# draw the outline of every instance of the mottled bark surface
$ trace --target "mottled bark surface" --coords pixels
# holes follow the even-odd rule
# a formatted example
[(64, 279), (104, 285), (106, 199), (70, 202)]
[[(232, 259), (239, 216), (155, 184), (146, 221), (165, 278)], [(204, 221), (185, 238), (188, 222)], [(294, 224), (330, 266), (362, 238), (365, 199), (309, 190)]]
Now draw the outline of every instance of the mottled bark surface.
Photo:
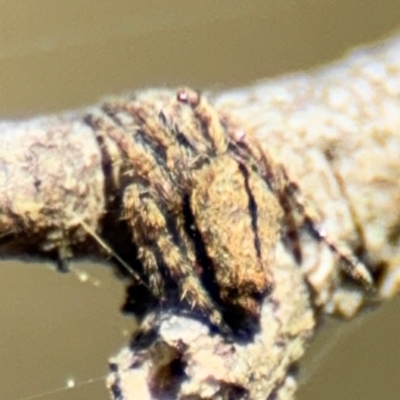
[(99, 227), (99, 222), (105, 211), (104, 175), (102, 169), (100, 151), (92, 131), (74, 114), (57, 117), (44, 117), (22, 122), (0, 122), (0, 189), (0, 236), (4, 244), (2, 254), (21, 251), (26, 246), (47, 252), (52, 252), (61, 259), (69, 259), (72, 255), (72, 247), (83, 243), (87, 235), (81, 225), (82, 220), (95, 230)]
[[(346, 60), (330, 67), (304, 75), (296, 75), (242, 89), (211, 95), (212, 102), (218, 110), (235, 118), (245, 131), (257, 136), (265, 150), (288, 169), (291, 179), (298, 182), (307, 203), (320, 218), (323, 229), (334, 239), (347, 245), (375, 273), (378, 284), (378, 297), (392, 297), (398, 290), (400, 199), (400, 116), (400, 42), (397, 38), (375, 48), (357, 52)], [(114, 395), (125, 400), (136, 398), (158, 398), (168, 396), (183, 399), (240, 398), (257, 399), (270, 398), (291, 399), (296, 387), (292, 367), (304, 352), (320, 312), (335, 312), (351, 318), (371, 295), (365, 295), (361, 289), (343, 282), (334, 254), (326, 245), (311, 238), (305, 230), (301, 233), (302, 265), (298, 265), (282, 244), (278, 245), (273, 273), (277, 284), (272, 294), (265, 299), (262, 310), (261, 331), (250, 343), (226, 343), (219, 335), (211, 335), (206, 324), (167, 312), (161, 316), (157, 340), (135, 352), (125, 350), (112, 361), (114, 371), (108, 381)], [(113, 200), (118, 165), (101, 160), (101, 151), (93, 133), (84, 122), (86, 116), (98, 112), (97, 106), (87, 110), (59, 117), (47, 117), (19, 123), (0, 123), (0, 233), (2, 240), (1, 254), (20, 252), (29, 247), (53, 254), (63, 262), (82, 250), (98, 251), (91, 230), (108, 237), (109, 216), (118, 218), (118, 210), (107, 209)], [(154, 103), (161, 92), (153, 91)]]

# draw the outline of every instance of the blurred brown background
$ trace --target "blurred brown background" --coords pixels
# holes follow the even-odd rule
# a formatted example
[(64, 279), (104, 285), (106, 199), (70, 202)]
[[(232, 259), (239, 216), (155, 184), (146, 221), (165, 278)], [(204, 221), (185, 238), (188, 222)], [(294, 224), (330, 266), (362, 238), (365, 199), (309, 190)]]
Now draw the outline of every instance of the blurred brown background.
[[(184, 84), (217, 89), (247, 84), (259, 79), (301, 69), (308, 69), (337, 58), (353, 47), (383, 38), (400, 28), (400, 4), (394, 0), (313, 1), (309, 0), (196, 1), (62, 0), (0, 0), (0, 116), (6, 118), (56, 111), (92, 103), (104, 94), (151, 86)], [(107, 371), (107, 359), (122, 346), (134, 322), (118, 314), (123, 288), (105, 267), (87, 263), (77, 265), (100, 281), (100, 287), (80, 283), (74, 274), (62, 275), (53, 272), (50, 265), (8, 261), (0, 263), (0, 400), (53, 399), (86, 399), (107, 400), (108, 396), (101, 379), (79, 387), (85, 380), (103, 376)], [(323, 328), (305, 362), (302, 375), (304, 383), (298, 399), (399, 399), (400, 375), (397, 371), (400, 350), (397, 342), (400, 335), (400, 301), (396, 301), (351, 323), (341, 324), (330, 322)], [(69, 379), (74, 379), (78, 387), (62, 391)]]

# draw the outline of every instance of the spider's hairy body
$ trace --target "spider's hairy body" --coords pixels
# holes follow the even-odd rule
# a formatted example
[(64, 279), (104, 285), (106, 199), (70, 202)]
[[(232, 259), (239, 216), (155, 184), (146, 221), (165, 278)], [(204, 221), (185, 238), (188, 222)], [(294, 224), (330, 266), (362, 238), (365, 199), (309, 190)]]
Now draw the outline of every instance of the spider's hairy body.
[(226, 303), (242, 308), (253, 315), (257, 315), (260, 304), (260, 298), (270, 287), (273, 280), (270, 267), (274, 261), (275, 247), (279, 237), (279, 225), (282, 212), (275, 196), (269, 191), (264, 182), (257, 174), (250, 170), (245, 170), (232, 158), (228, 155), (217, 157), (210, 166), (195, 172), (196, 180), (191, 198), (191, 205), (196, 222), (212, 264), (219, 287), (221, 299)]
[(225, 312), (229, 309), (256, 320), (259, 316), (262, 298), (274, 288), (273, 267), (276, 246), (280, 239), (282, 226), (293, 233), (293, 253), (296, 258), (299, 246), (296, 240), (297, 227), (292, 212), (297, 210), (303, 217), (304, 223), (317, 240), (324, 241), (338, 255), (351, 275), (369, 284), (370, 276), (352, 255), (328, 239), (319, 231), (314, 219), (302, 201), (299, 188), (289, 180), (283, 167), (274, 163), (270, 156), (263, 151), (256, 142), (219, 114), (208, 102), (205, 97), (188, 89), (182, 89), (174, 96), (165, 95), (158, 105), (145, 99), (111, 100), (105, 103), (99, 115), (91, 114), (86, 120), (94, 129), (100, 139), (111, 140), (118, 148), (121, 176), (119, 185), (125, 188), (121, 204), (123, 216), (129, 227), (142, 265), (146, 284), (154, 296), (162, 300), (168, 297), (165, 280), (173, 281), (177, 287), (181, 299), (207, 316), (213, 324), (225, 331), (226, 325)]

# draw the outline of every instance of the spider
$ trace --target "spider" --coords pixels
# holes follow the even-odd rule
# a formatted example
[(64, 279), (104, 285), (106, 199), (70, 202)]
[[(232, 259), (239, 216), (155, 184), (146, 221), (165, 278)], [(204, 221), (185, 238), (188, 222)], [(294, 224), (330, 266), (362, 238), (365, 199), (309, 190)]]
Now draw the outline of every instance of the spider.
[(121, 174), (120, 184), (123, 189), (121, 204), (123, 215), (138, 251), (138, 258), (142, 265), (147, 287), (156, 298), (164, 301), (168, 296), (165, 281), (174, 282), (179, 292), (180, 299), (207, 316), (213, 325), (224, 331), (235, 319), (235, 313), (255, 321), (259, 318), (261, 301), (274, 287), (273, 267), (276, 245), (281, 238), (283, 224), (291, 239), (293, 256), (300, 261), (300, 251), (297, 238), (298, 227), (293, 216), (294, 211), (301, 214), (304, 226), (317, 240), (325, 242), (338, 256), (345, 271), (368, 287), (372, 286), (372, 279), (367, 269), (350, 251), (326, 237), (318, 227), (315, 217), (308, 211), (297, 184), (290, 180), (283, 166), (275, 162), (256, 141), (218, 113), (203, 95), (187, 88), (178, 90), (175, 95), (165, 95), (158, 105), (145, 99), (117, 99), (104, 102), (101, 113), (87, 115), (85, 119), (103, 142), (105, 137), (115, 144), (121, 161), (118, 167)]

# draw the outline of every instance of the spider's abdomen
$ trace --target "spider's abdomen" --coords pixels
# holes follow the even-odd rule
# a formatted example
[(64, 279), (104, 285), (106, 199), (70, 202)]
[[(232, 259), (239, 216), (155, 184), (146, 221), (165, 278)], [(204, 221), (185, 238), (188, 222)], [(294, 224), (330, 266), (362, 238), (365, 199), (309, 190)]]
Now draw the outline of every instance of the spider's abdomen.
[(190, 199), (190, 203), (195, 220), (212, 266), (221, 301), (226, 304), (237, 307), (254, 316), (258, 316), (261, 298), (272, 286), (274, 280), (269, 269), (274, 260), (275, 248), (279, 238), (280, 217), (281, 213), (279, 204), (275, 196), (271, 193), (263, 180), (258, 175), (241, 164), (228, 154), (216, 158), (199, 170), (194, 173), (194, 187)]

